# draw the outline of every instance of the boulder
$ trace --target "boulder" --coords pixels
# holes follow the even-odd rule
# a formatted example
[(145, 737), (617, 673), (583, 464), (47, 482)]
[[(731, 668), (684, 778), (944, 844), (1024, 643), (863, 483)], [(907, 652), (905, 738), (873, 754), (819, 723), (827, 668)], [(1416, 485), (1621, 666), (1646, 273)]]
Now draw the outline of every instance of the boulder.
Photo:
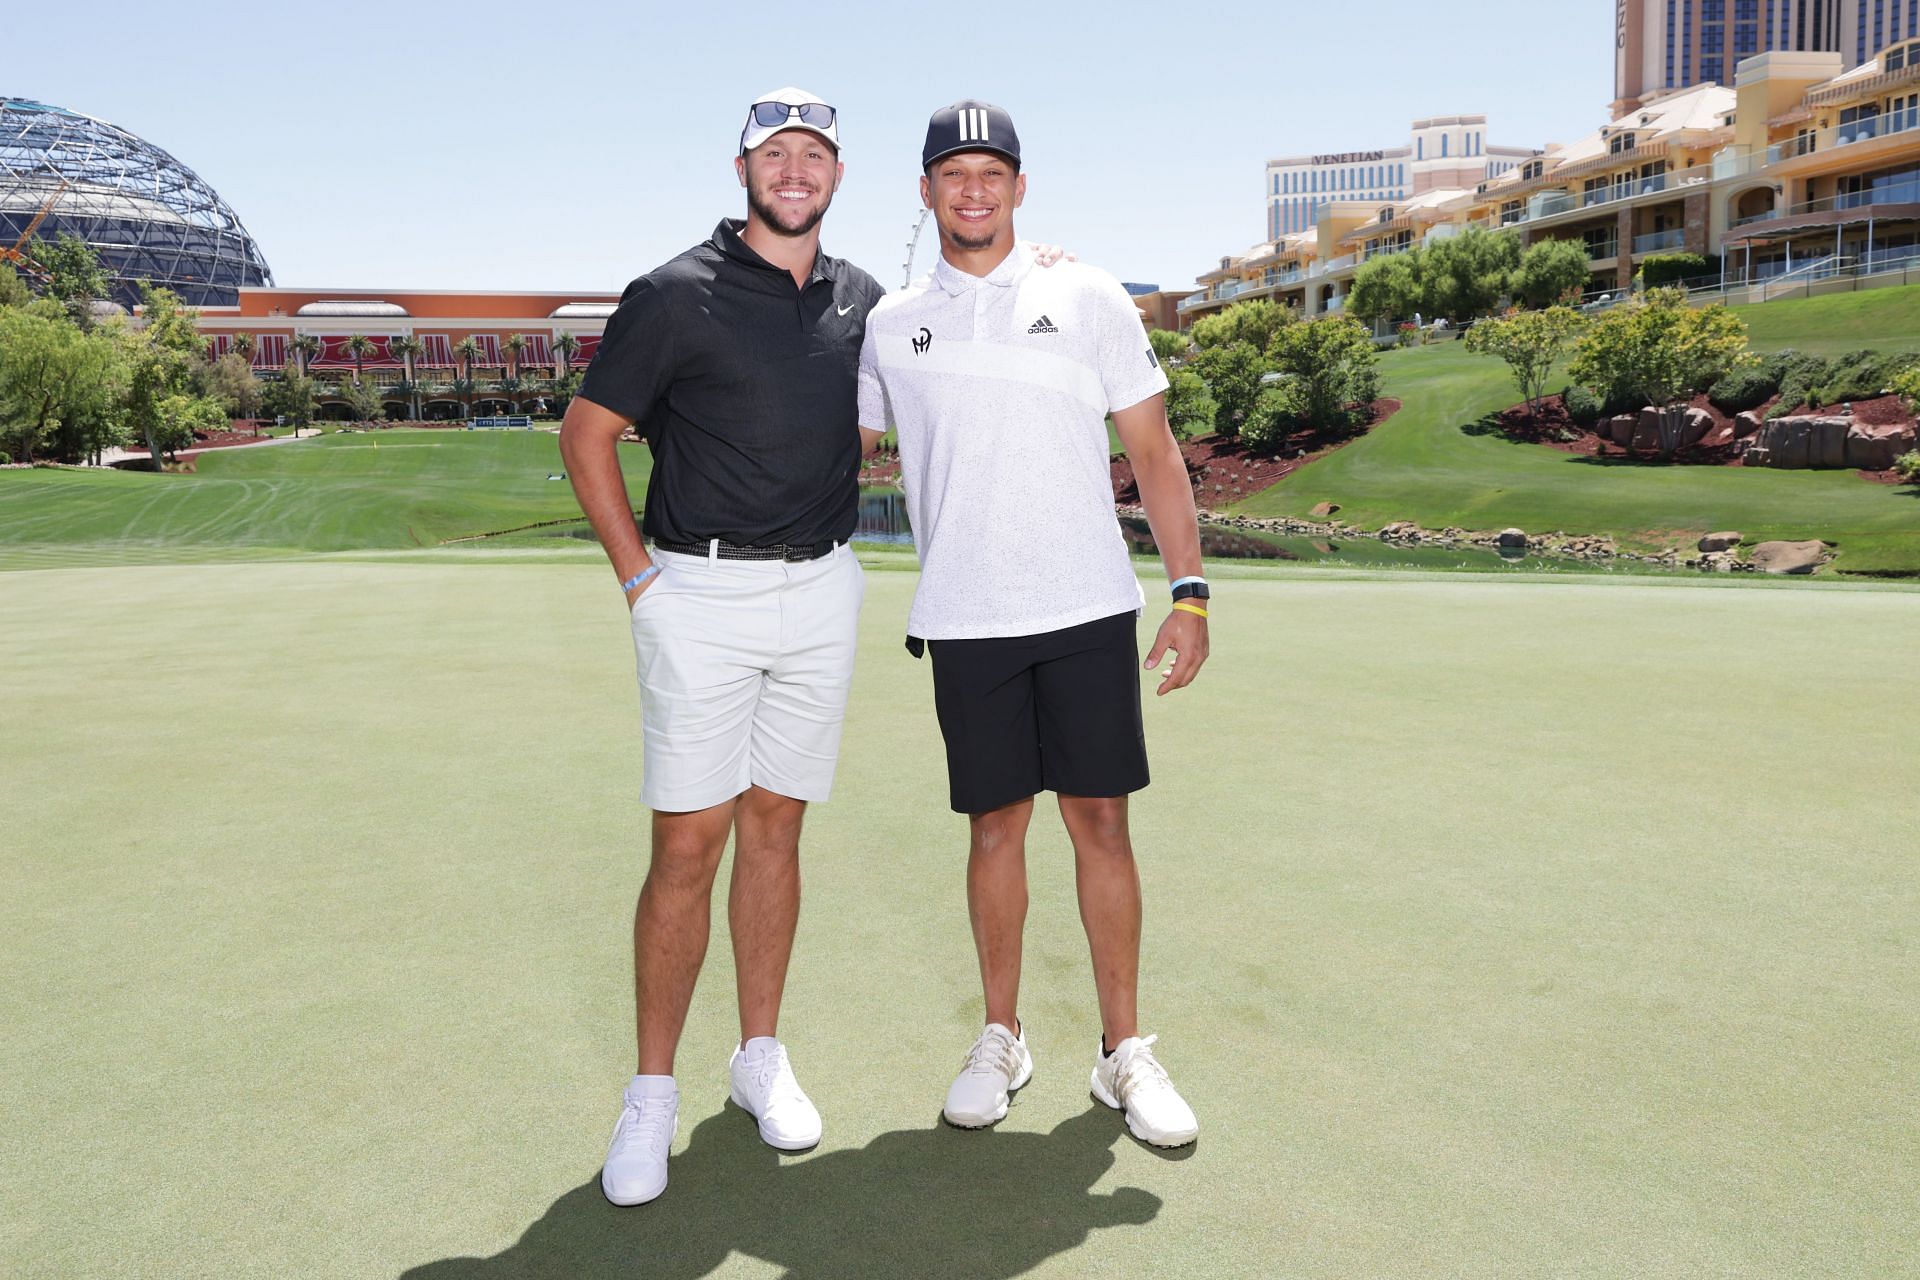
[(1743, 541), (1743, 535), (1739, 532), (1715, 532), (1704, 536), (1697, 543), (1698, 550), (1704, 553), (1725, 552), (1737, 546)]
[(1325, 518), (1337, 512), (1340, 508), (1339, 503), (1323, 502), (1315, 505), (1311, 510), (1310, 515), (1319, 518)]
[(1846, 435), (1844, 463), (1846, 467), (1863, 470), (1886, 470), (1891, 468), (1895, 459), (1916, 447), (1916, 431), (1912, 424), (1867, 425), (1855, 422)]
[(1655, 453), (1661, 449), (1661, 432), (1664, 416), (1661, 410), (1648, 406), (1639, 411), (1628, 447), (1635, 453)]
[(1600, 433), (1617, 445), (1625, 447), (1630, 445), (1638, 420), (1638, 414), (1623, 414), (1603, 420)]
[(1688, 448), (1700, 443), (1713, 429), (1715, 424), (1712, 415), (1705, 410), (1695, 407), (1688, 407), (1682, 415), (1680, 443), (1679, 447)]
[(1850, 416), (1822, 416), (1812, 419), (1809, 447), (1809, 466), (1814, 468), (1837, 469), (1846, 466), (1846, 439), (1854, 423)]
[(1806, 417), (1784, 417), (1764, 423), (1755, 437), (1746, 457), (1747, 465), (1759, 465), (1790, 469), (1803, 469), (1809, 466), (1813, 419)]
[(1736, 414), (1734, 421), (1734, 433), (1736, 438), (1745, 438), (1759, 432), (1764, 420), (1760, 411), (1752, 410)]
[(1516, 528), (1509, 528), (1502, 531), (1497, 538), (1497, 546), (1504, 548), (1516, 548), (1523, 549), (1528, 546), (1528, 538), (1525, 532)]
[(1771, 574), (1811, 574), (1824, 559), (1825, 545), (1816, 540), (1799, 542), (1779, 541), (1764, 542), (1755, 547), (1749, 558), (1749, 563), (1755, 568)]

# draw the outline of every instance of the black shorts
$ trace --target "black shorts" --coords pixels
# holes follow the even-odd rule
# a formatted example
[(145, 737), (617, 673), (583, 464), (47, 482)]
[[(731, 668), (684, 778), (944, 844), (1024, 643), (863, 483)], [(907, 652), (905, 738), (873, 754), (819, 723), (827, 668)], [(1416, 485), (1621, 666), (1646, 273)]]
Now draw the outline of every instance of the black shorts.
[(959, 813), (981, 814), (1047, 790), (1074, 796), (1112, 797), (1143, 789), (1149, 781), (1142, 717), (1141, 684), (1135, 613), (1129, 612), (1051, 632), (1017, 637), (930, 641), (937, 714), (946, 747), (952, 808)]

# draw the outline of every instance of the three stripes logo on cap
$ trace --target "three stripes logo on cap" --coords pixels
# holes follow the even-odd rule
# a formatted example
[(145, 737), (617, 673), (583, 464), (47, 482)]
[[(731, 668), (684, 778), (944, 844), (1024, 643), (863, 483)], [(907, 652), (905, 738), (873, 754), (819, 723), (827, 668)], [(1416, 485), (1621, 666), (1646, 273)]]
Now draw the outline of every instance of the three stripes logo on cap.
[(958, 114), (959, 139), (964, 142), (987, 142), (991, 140), (987, 110), (981, 108), (962, 108)]

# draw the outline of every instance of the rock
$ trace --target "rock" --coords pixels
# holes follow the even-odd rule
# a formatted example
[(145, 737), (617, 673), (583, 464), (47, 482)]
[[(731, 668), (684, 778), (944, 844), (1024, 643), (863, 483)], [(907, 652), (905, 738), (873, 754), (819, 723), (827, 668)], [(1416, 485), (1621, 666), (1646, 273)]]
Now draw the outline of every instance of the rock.
[(1615, 444), (1625, 447), (1630, 444), (1638, 419), (1638, 414), (1622, 414), (1605, 420), (1601, 425), (1601, 433)]
[(1724, 532), (1710, 533), (1699, 539), (1697, 546), (1700, 552), (1709, 553), (1728, 551), (1737, 546), (1743, 541), (1743, 535), (1739, 532)]
[(1738, 413), (1734, 419), (1736, 438), (1744, 438), (1752, 435), (1759, 431), (1764, 422), (1763, 414), (1758, 409)]
[(1784, 417), (1764, 423), (1754, 438), (1746, 456), (1746, 464), (1791, 469), (1803, 469), (1810, 465), (1813, 419), (1806, 417)]
[(1310, 514), (1317, 518), (1324, 518), (1332, 515), (1341, 509), (1339, 504), (1330, 502), (1322, 502), (1315, 505), (1311, 510)]
[(1864, 470), (1885, 470), (1891, 468), (1896, 458), (1916, 447), (1916, 428), (1910, 424), (1867, 425), (1855, 422), (1848, 430), (1845, 443), (1844, 466)]
[(1816, 540), (1799, 542), (1779, 541), (1764, 542), (1755, 547), (1748, 562), (1755, 568), (1771, 574), (1811, 574), (1824, 559), (1825, 544)]
[(1851, 416), (1822, 416), (1812, 420), (1809, 447), (1809, 466), (1815, 468), (1836, 469), (1846, 467), (1846, 440), (1853, 423)]
[(1682, 416), (1682, 424), (1679, 448), (1688, 448), (1701, 442), (1714, 427), (1714, 420), (1711, 414), (1704, 410), (1696, 407), (1688, 407)]
[(1497, 538), (1497, 545), (1503, 548), (1517, 548), (1524, 549), (1528, 544), (1528, 538), (1525, 532), (1516, 528), (1508, 528), (1500, 533)]
[(1635, 453), (1657, 453), (1661, 447), (1661, 428), (1664, 416), (1661, 410), (1651, 407), (1640, 409), (1628, 447)]

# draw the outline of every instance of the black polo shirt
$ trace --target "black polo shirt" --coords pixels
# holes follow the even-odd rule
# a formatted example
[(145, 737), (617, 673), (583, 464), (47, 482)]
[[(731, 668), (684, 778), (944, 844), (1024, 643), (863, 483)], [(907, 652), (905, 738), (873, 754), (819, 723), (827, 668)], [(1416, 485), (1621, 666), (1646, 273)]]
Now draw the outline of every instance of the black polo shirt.
[(797, 287), (791, 273), (762, 259), (740, 238), (741, 220), (722, 220), (712, 238), (632, 282), (611, 319), (578, 394), (634, 422), (653, 450), (654, 464), (644, 505), (643, 534), (653, 539), (696, 543), (716, 537), (744, 545), (809, 545), (849, 539), (856, 524), (860, 451), (856, 403), (857, 364), (868, 313), (885, 291), (870, 275), (842, 260), (819, 254), (805, 287)]

